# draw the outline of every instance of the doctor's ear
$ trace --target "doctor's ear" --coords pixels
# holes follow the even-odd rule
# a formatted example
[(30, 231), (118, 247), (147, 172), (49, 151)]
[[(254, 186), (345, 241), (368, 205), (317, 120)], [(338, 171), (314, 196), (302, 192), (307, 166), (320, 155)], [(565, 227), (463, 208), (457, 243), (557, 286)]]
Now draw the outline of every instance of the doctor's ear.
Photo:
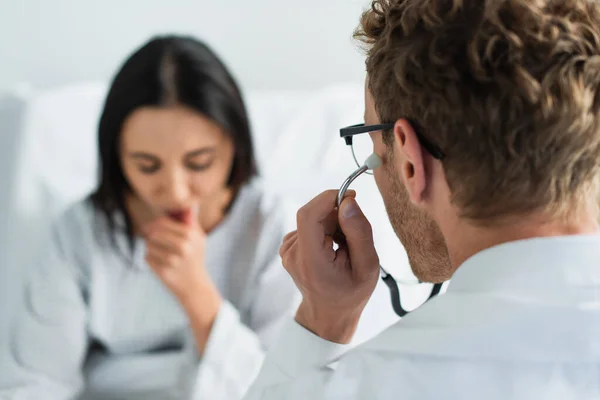
[(400, 174), (402, 181), (408, 192), (411, 202), (416, 205), (421, 205), (427, 185), (427, 177), (425, 161), (422, 147), (416, 134), (411, 124), (406, 119), (400, 119), (394, 124), (393, 135), (393, 141), (388, 145), (392, 145), (393, 156), (391, 161), (395, 164), (395, 168)]

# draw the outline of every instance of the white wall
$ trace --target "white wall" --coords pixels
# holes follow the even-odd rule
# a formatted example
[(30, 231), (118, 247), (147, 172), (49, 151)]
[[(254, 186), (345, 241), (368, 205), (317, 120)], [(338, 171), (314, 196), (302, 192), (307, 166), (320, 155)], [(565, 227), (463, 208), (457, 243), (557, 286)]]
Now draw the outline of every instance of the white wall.
[(81, 0), (0, 0), (0, 90), (14, 87), (21, 82), (30, 82), (39, 87), (45, 87), (83, 80), (108, 80), (127, 55), (153, 34), (172, 32), (193, 34), (207, 41), (226, 61), (245, 88), (260, 89), (287, 89), (320, 87), (330, 83), (362, 81), (364, 74), (363, 56), (352, 38), (352, 32), (357, 25), (361, 12), (370, 2), (366, 0)]

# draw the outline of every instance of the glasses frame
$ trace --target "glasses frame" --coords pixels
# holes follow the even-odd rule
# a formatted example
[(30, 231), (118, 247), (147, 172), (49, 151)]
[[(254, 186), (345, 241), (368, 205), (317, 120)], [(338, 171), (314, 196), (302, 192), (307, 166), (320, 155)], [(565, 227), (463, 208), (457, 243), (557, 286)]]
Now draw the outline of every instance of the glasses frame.
[[(353, 142), (353, 138), (355, 135), (385, 130), (393, 129), (395, 125), (390, 123), (371, 125), (366, 125), (363, 123), (349, 126), (340, 129), (340, 137), (344, 139), (346, 144), (347, 145), (351, 146), (353, 156), (359, 168), (362, 166), (357, 160), (352, 146)], [(420, 128), (416, 123), (409, 121), (420, 143), (425, 149), (429, 153), (436, 159), (443, 161), (447, 155), (436, 145), (434, 144), (423, 135)]]

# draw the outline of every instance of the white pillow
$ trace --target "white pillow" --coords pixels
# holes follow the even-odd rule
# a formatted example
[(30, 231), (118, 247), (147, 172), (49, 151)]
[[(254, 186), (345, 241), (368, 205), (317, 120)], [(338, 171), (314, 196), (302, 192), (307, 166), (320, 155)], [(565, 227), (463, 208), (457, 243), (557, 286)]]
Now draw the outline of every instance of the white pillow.
[(107, 87), (100, 83), (89, 83), (40, 92), (30, 103), (27, 111), (26, 141), (24, 151), (28, 158), (27, 164), (31, 167), (25, 173), (35, 178), (41, 196), (48, 196), (60, 203), (65, 204), (77, 200), (93, 190), (97, 183), (98, 154), (97, 149), (97, 126)]

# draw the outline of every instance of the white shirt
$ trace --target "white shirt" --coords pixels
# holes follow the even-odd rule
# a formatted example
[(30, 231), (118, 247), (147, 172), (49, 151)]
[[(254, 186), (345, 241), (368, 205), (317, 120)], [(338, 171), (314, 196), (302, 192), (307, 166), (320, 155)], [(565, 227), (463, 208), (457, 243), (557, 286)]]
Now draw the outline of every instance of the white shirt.
[(451, 399), (589, 400), (600, 399), (600, 236), (572, 236), (528, 240), (510, 243), (488, 249), (470, 258), (458, 269), (445, 295), (431, 301), (372, 340), (353, 349), (326, 341), (290, 321), (268, 354), (259, 377), (247, 395), (248, 400), (392, 399), (396, 400)]
[(263, 350), (271, 341), (274, 333), (292, 315), (298, 303), (298, 293), (290, 277), (281, 265), (278, 250), (288, 226), (284, 221), (288, 217), (277, 198), (263, 194), (259, 182), (255, 181), (242, 189), (226, 219), (207, 237), (205, 263), (211, 277), (225, 300), (214, 323), (204, 354), (200, 358), (186, 315), (174, 297), (144, 262), (145, 248), (143, 240), (137, 238), (135, 254), (130, 255), (124, 233), (117, 234), (117, 244), (122, 252), (118, 253), (108, 240), (106, 221), (87, 200), (72, 207), (55, 223), (48, 245), (31, 274), (26, 290), (25, 306), (18, 314), (12, 330), (10, 349), (14, 365), (1, 367), (2, 381), (12, 383), (0, 393), (0, 399), (64, 400), (76, 398), (91, 399), (163, 400), (172, 399), (240, 399), (257, 374), (264, 357)]

